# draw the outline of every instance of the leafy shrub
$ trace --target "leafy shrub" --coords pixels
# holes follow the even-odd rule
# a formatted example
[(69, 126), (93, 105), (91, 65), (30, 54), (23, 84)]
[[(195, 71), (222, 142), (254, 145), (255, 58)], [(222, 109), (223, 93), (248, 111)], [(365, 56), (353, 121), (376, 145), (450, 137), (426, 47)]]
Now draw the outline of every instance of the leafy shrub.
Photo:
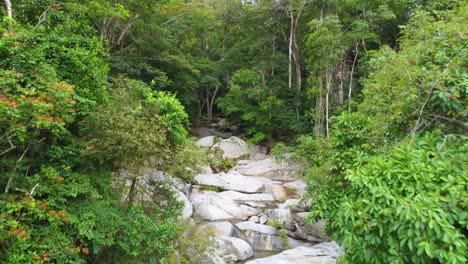
[(345, 175), (348, 187), (330, 217), (329, 229), (335, 238), (344, 245), (348, 258), (354, 263), (430, 263), (436, 261), (440, 263), (467, 263), (467, 240), (465, 234), (467, 227), (467, 207), (466, 180), (468, 146), (466, 138), (449, 138), (445, 140), (435, 134), (427, 134), (412, 144), (406, 143), (397, 146), (388, 153), (370, 158), (367, 164), (347, 171)]

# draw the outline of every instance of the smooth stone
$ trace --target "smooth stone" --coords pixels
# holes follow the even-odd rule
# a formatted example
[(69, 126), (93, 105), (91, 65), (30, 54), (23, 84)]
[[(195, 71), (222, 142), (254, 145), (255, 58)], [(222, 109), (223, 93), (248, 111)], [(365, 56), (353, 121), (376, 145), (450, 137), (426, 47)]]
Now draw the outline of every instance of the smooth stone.
[(193, 207), (189, 200), (183, 193), (179, 191), (175, 191), (176, 196), (176, 200), (183, 203), (182, 217), (185, 221), (186, 220), (190, 219), (193, 214)]
[(268, 222), (268, 217), (269, 216), (263, 215), (259, 217), (259, 222), (260, 224), (264, 224)]
[(252, 176), (263, 177), (275, 180), (284, 181), (294, 181), (298, 179), (294, 174), (299, 170), (298, 166), (291, 165), (286, 162), (282, 162), (278, 163), (272, 157), (260, 160), (253, 161), (245, 165), (236, 166), (236, 170), (240, 172), (243, 175)]
[(201, 138), (196, 141), (196, 145), (201, 147), (210, 148), (214, 145), (215, 140), (215, 136), (209, 136)]
[(288, 195), (295, 197), (301, 196), (305, 194), (306, 192), (307, 185), (301, 180), (297, 180), (297, 181), (286, 183), (283, 185)]
[(249, 221), (256, 223), (259, 223), (259, 217), (255, 215), (251, 217), (250, 216)]
[(279, 234), (276, 228), (270, 226), (259, 224), (254, 223), (250, 221), (247, 221), (236, 224), (236, 226), (240, 231), (241, 235), (240, 237), (249, 243), (255, 251), (256, 250), (275, 251), (284, 248), (284, 244), (279, 237)]
[(245, 260), (253, 256), (254, 254), (253, 250), (249, 244), (243, 240), (238, 238), (222, 236), (214, 238), (216, 250), (211, 254), (208, 257), (202, 264), (220, 264), (233, 263)]
[(283, 203), (279, 204), (278, 207), (280, 209), (294, 209), (298, 207), (299, 205), (299, 200), (297, 199), (288, 199)]
[(279, 202), (284, 202), (288, 199), (288, 195), (283, 185), (270, 185), (269, 188), (271, 192), (274, 199)]
[(286, 229), (291, 230), (295, 230), (295, 220), (293, 215), (289, 209), (269, 209), (265, 211), (265, 212), (269, 219), (269, 220), (274, 219), (283, 225)]
[(244, 156), (250, 156), (250, 153), (251, 154), (246, 142), (239, 138), (234, 136), (230, 137), (231, 138), (221, 140), (221, 141), (215, 144), (210, 148), (215, 149), (217, 148), (221, 150), (223, 154), (222, 155), (224, 159), (236, 159), (240, 158)]
[(228, 198), (240, 203), (246, 203), (250, 202), (259, 203), (271, 203), (275, 202), (275, 201), (272, 195), (268, 193), (258, 193), (250, 194), (233, 191), (226, 191), (218, 193), (224, 197)]
[(264, 258), (257, 259), (246, 262), (246, 264), (312, 264), (332, 264), (336, 263), (337, 258), (342, 254), (342, 252), (338, 245), (334, 242), (324, 242), (311, 247), (303, 246), (282, 252), (276, 255)]
[(218, 193), (212, 192), (203, 192), (191, 196), (191, 202), (193, 206), (195, 215), (205, 220), (214, 221), (226, 220), (233, 219), (239, 219), (246, 220), (248, 216), (239, 206), (235, 201)]
[(248, 193), (255, 193), (262, 192), (266, 183), (267, 184), (272, 181), (266, 178), (256, 177), (250, 177), (232, 173), (230, 174), (220, 173), (218, 174), (199, 174), (195, 176), (195, 180), (201, 185), (205, 185), (214, 186), (218, 187), (224, 190), (230, 190)]
[(233, 235), (235, 227), (229, 222), (227, 221), (223, 221), (221, 222), (211, 222), (200, 226), (201, 229), (208, 229), (213, 231), (215, 236), (218, 237), (224, 236), (229, 237)]

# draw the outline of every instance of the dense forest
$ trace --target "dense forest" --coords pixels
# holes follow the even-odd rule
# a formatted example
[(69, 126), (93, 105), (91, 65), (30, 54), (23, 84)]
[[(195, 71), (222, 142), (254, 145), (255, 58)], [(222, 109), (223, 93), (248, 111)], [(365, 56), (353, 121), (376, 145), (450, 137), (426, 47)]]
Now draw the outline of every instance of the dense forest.
[[(468, 45), (468, 6), (465, 1), (449, 0), (71, 0), (5, 0), (0, 11), (0, 263), (205, 263), (210, 250), (211, 236), (198, 234), (196, 226), (181, 218), (182, 206), (170, 186), (160, 185), (151, 202), (141, 198), (135, 185), (140, 176), (152, 170), (162, 171), (188, 184), (194, 184), (194, 178), (208, 163), (221, 170), (232, 166), (232, 161), (216, 159), (196, 145), (189, 128), (224, 117), (235, 134), (251, 144), (265, 147), (272, 156), (301, 166), (301, 177), (308, 185), (303, 201), (313, 201), (308, 218), (309, 223), (326, 218), (326, 234), (344, 248), (342, 263), (466, 263), (468, 258), (468, 143), (467, 139)], [(127, 172), (130, 185), (122, 187), (114, 179)]]

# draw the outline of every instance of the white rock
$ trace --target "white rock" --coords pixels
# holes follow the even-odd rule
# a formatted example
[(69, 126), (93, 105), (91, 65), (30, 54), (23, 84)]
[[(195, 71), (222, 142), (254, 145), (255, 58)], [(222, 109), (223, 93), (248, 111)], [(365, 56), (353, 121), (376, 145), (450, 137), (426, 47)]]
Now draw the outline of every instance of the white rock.
[(261, 154), (266, 155), (268, 151), (267, 147), (265, 147), (258, 145), (250, 145), (249, 148), (251, 152), (251, 153), (256, 154)]
[(306, 189), (307, 185), (301, 180), (297, 180), (297, 181), (286, 183), (283, 185), (289, 195), (296, 197), (304, 195), (306, 193)]
[(251, 155), (248, 147), (246, 143), (242, 139), (233, 136), (227, 139), (224, 139), (217, 143), (212, 146), (212, 149), (218, 148), (222, 150), (223, 154), (223, 158), (228, 159), (237, 159), (243, 156)]
[(213, 174), (213, 172), (210, 166), (208, 165), (204, 166), (203, 166), (202, 170), (202, 174)]
[(248, 217), (247, 213), (244, 212), (234, 200), (228, 198), (223, 196), (218, 193), (212, 192), (203, 192), (191, 196), (191, 202), (193, 206), (195, 215), (205, 220), (215, 221), (233, 219), (239, 219), (246, 220)]
[(242, 204), (239, 206), (245, 214), (247, 214), (248, 217), (257, 215), (262, 211), (256, 208), (252, 207)]
[(193, 213), (193, 207), (189, 200), (182, 192), (178, 191), (176, 191), (176, 197), (177, 201), (183, 202), (184, 206), (182, 212), (182, 218), (186, 220), (190, 219)]
[(287, 200), (288, 196), (288, 195), (285, 188), (281, 185), (273, 184), (275, 185), (270, 185), (269, 188), (271, 192), (273, 197), (276, 201), (283, 202)]
[(274, 180), (287, 181), (294, 181), (298, 179), (294, 174), (299, 170), (299, 166), (293, 166), (286, 162), (282, 162), (278, 163), (272, 158), (266, 158), (268, 159), (253, 161), (244, 165), (240, 165), (235, 168), (238, 171), (243, 175), (252, 176), (264, 177), (269, 178)]
[(218, 174), (199, 174), (195, 176), (195, 179), (199, 184), (204, 185), (216, 186), (224, 190), (230, 190), (243, 192), (248, 193), (253, 193), (262, 192), (266, 183), (267, 184), (272, 181), (266, 178), (258, 177), (251, 177), (245, 176), (238, 174), (230, 174), (220, 173)]
[(242, 193), (234, 191), (223, 191), (225, 192), (220, 192), (219, 194), (226, 198), (228, 198), (240, 203), (247, 203), (251, 202), (258, 203), (272, 203), (275, 201), (272, 195), (268, 193), (258, 193), (250, 194)]
[(291, 209), (295, 208), (299, 206), (299, 200), (297, 199), (288, 199), (283, 203), (278, 205), (278, 208), (283, 209)]
[(268, 158), (270, 156), (260, 153), (255, 153), (254, 156), (254, 160), (264, 160)]
[(284, 247), (284, 243), (280, 240), (278, 232), (276, 228), (270, 226), (259, 224), (254, 223), (250, 221), (247, 221), (236, 224), (236, 227), (240, 230), (241, 236), (246, 241), (251, 245), (254, 250), (279, 250)]
[(215, 253), (217, 255), (224, 259), (225, 262), (236, 262), (245, 260), (253, 256), (254, 254), (253, 250), (249, 244), (243, 240), (235, 237), (219, 237), (215, 238), (218, 248)]
[(299, 221), (301, 225), (303, 225), (307, 223), (307, 218), (309, 214), (308, 212), (302, 212), (300, 213), (296, 213), (295, 215), (295, 219)]
[(196, 145), (200, 146), (201, 147), (211, 148), (214, 144), (215, 140), (215, 136), (209, 136), (201, 138), (196, 141)]
[(256, 223), (259, 223), (259, 217), (257, 216), (253, 216), (249, 218), (249, 221)]
[(278, 234), (277, 229), (274, 227), (268, 226), (266, 225), (256, 224), (249, 221), (246, 221), (238, 223), (237, 222), (236, 226), (239, 230), (243, 231), (246, 230), (258, 232), (264, 234), (274, 235)]
[(269, 216), (263, 215), (259, 217), (259, 222), (260, 224), (264, 224), (268, 222), (268, 217)]
[(200, 226), (201, 229), (208, 229), (213, 230), (215, 236), (218, 237), (224, 236), (228, 237), (232, 235), (234, 232), (234, 227), (230, 222), (226, 221), (221, 221), (223, 222), (211, 222)]
[(321, 243), (311, 247), (307, 247), (303, 246), (288, 250), (276, 255), (264, 258), (257, 259), (246, 262), (246, 264), (311, 264), (334, 264), (339, 255), (342, 254), (341, 250), (338, 245), (334, 242), (328, 242), (324, 243)]
[(274, 219), (284, 225), (285, 228), (290, 230), (294, 230), (295, 228), (295, 224), (294, 217), (290, 210), (288, 209), (269, 209), (265, 211), (265, 212), (269, 219)]

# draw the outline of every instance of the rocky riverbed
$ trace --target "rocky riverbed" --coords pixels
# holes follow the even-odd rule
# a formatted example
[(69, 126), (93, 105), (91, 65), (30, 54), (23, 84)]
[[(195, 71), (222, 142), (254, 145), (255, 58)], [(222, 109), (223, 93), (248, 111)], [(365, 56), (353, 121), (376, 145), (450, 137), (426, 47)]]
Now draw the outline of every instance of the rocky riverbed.
[[(208, 170), (203, 174), (195, 175), (195, 181), (199, 184), (193, 186), (189, 199), (193, 212), (192, 218), (197, 222), (208, 222), (200, 227), (214, 230), (219, 248), (211, 258), (206, 260), (207, 264), (235, 263), (239, 262), (251, 264), (276, 263), (335, 263), (340, 253), (340, 249), (336, 243), (328, 239), (324, 233), (325, 221), (320, 221), (313, 224), (306, 224), (307, 211), (310, 205), (300, 203), (300, 197), (305, 194), (306, 184), (296, 176), (301, 167), (285, 162), (278, 162), (267, 154), (259, 147), (250, 147), (243, 141), (236, 137), (221, 140), (217, 140), (212, 135), (198, 140), (199, 145), (213, 150), (217, 149), (222, 151), (223, 158), (234, 160), (237, 162), (234, 168), (225, 173), (214, 173)], [(260, 256), (256, 256), (257, 251)]]
[[(205, 264), (245, 263), (252, 264), (335, 263), (341, 251), (337, 244), (326, 237), (324, 232), (325, 222), (321, 221), (311, 224), (306, 221), (310, 204), (300, 204), (300, 197), (306, 193), (306, 183), (296, 176), (301, 169), (299, 166), (285, 162), (279, 162), (266, 154), (265, 150), (257, 146), (248, 146), (241, 138), (233, 137), (222, 139), (209, 136), (198, 139), (197, 144), (221, 154), (224, 158), (235, 162), (235, 166), (226, 172), (214, 173), (208, 165), (203, 173), (195, 176), (195, 184), (191, 186), (160, 171), (151, 171), (138, 178), (136, 188), (140, 189), (138, 199), (153, 202), (162, 200), (157, 198), (162, 182), (169, 186), (184, 205), (183, 218), (187, 221), (193, 222), (214, 233), (217, 250), (205, 260)], [(121, 172), (115, 179), (114, 184), (120, 185), (120, 189), (130, 188), (133, 176)], [(124, 201), (128, 198), (123, 195), (121, 199)]]

